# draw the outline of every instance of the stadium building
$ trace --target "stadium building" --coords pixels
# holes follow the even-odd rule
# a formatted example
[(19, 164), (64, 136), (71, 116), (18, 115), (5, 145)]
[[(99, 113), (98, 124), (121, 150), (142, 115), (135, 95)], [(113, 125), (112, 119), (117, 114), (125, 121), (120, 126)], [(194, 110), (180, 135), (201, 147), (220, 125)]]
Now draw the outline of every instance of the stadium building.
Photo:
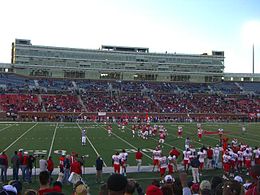
[(15, 73), (30, 76), (39, 76), (61, 78), (101, 79), (132, 80), (165, 81), (198, 82), (220, 82), (224, 75), (224, 51), (212, 51), (211, 55), (204, 53), (200, 55), (196, 55), (161, 53), (153, 53), (149, 52), (149, 48), (135, 47), (126, 47), (102, 45), (100, 49), (81, 49), (58, 47), (32, 45), (30, 40), (16, 39), (12, 46), (12, 65)]

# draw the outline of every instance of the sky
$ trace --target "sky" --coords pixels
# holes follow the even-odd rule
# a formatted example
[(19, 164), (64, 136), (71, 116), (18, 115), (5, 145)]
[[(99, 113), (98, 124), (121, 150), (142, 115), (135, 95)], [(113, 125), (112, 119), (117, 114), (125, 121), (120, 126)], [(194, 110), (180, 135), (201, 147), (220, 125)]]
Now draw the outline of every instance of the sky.
[(7, 1), (0, 1), (0, 63), (10, 63), (11, 59), (11, 43), (14, 42), (15, 38), (30, 39), (33, 45), (39, 45), (78, 48), (98, 49), (102, 45), (107, 45), (148, 47), (151, 52), (195, 54), (210, 53), (212, 50), (225, 51), (225, 72), (238, 73), (252, 73), (252, 46), (254, 42), (255, 54), (255, 73), (260, 73), (260, 0), (9, 0)]

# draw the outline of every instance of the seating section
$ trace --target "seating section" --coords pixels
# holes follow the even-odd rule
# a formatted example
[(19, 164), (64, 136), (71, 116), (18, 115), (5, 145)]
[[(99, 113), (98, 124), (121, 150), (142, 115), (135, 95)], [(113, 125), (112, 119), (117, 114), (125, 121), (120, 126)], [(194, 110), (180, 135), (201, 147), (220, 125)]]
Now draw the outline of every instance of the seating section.
[(77, 97), (78, 96), (64, 95), (42, 95), (42, 98), (43, 104), (47, 112), (81, 112), (82, 106), (79, 101)]
[[(153, 82), (119, 81), (75, 80), (44, 79), (34, 80), (11, 74), (1, 74), (0, 76), (0, 110), (5, 111), (12, 109), (19, 111), (36, 111), (59, 112), (80, 112), (84, 111), (89, 112), (132, 112), (185, 113), (207, 113), (211, 114), (218, 113), (260, 113), (260, 83), (242, 83), (229, 82), (213, 83), (209, 84)], [(40, 89), (38, 91), (33, 89)]]
[(16, 94), (1, 94), (0, 97), (0, 110), (5, 111), (13, 110), (16, 111), (41, 111), (42, 109), (41, 105), (39, 104), (38, 97), (35, 95)]

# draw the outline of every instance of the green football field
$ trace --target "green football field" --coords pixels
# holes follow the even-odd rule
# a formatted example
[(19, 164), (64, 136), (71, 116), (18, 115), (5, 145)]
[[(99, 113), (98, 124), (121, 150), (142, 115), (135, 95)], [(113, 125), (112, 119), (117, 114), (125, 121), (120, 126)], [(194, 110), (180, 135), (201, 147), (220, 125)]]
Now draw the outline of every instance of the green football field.
[[(63, 150), (69, 154), (72, 152), (76, 152), (82, 155), (88, 155), (84, 166), (93, 167), (98, 153), (102, 156), (106, 166), (111, 166), (111, 157), (117, 150), (126, 149), (129, 154), (128, 165), (136, 166), (134, 154), (137, 148), (141, 148), (144, 152), (143, 165), (149, 165), (152, 163), (151, 156), (151, 151), (158, 143), (158, 137), (154, 137), (144, 140), (138, 137), (133, 138), (129, 125), (124, 132), (117, 128), (117, 125), (113, 125), (113, 133), (111, 137), (107, 136), (106, 125), (102, 124), (88, 123), (84, 124), (70, 123), (0, 123), (0, 151), (5, 150), (10, 158), (14, 151), (21, 148), (32, 153), (40, 153), (45, 154), (45, 157), (52, 155), (55, 162), (55, 166), (58, 166), (59, 153)], [(180, 150), (184, 150), (184, 141), (186, 137), (191, 137), (193, 145), (197, 148), (210, 145), (215, 146), (219, 141), (219, 135), (204, 135), (201, 142), (198, 141), (196, 123), (175, 124), (177, 123), (168, 123), (164, 125), (168, 131), (168, 135), (163, 146), (163, 153), (167, 155), (170, 149), (174, 146)], [(241, 131), (242, 123), (203, 123), (202, 128), (208, 131), (217, 131), (218, 128), (222, 128), (227, 132), (226, 136), (231, 140), (235, 137), (241, 142), (247, 143), (253, 147), (260, 146), (260, 123), (251, 123), (245, 124), (247, 132), (243, 135)], [(134, 173), (128, 174), (128, 178), (134, 178), (141, 184), (144, 189), (150, 184), (154, 178), (159, 179), (159, 173)], [(95, 175), (86, 174), (84, 177), (91, 189), (91, 194), (98, 194), (100, 184), (95, 184)], [(202, 179), (209, 179), (214, 175), (222, 175), (222, 171), (220, 170), (209, 170), (203, 173)], [(81, 127), (87, 128), (87, 145), (83, 147), (81, 144)], [(29, 188), (39, 189), (38, 177), (32, 184), (24, 184), (24, 189)], [(183, 126), (183, 139), (177, 139), (177, 125)], [(64, 186), (64, 190), (65, 194), (71, 194), (72, 190), (72, 186)], [(105, 182), (109, 174), (104, 174)]]
[[(125, 132), (118, 129), (117, 125), (113, 125), (112, 136), (109, 137), (106, 130), (106, 125), (102, 124), (90, 123), (81, 124), (73, 123), (0, 123), (0, 150), (3, 151), (4, 149), (10, 158), (15, 150), (22, 149), (29, 151), (29, 153), (39, 153), (45, 154), (45, 157), (51, 155), (55, 161), (55, 165), (58, 166), (58, 160), (60, 152), (63, 150), (69, 154), (74, 151), (82, 156), (87, 155), (89, 156), (85, 160), (85, 167), (94, 167), (97, 154), (101, 155), (105, 163), (105, 166), (111, 166), (111, 157), (115, 152), (117, 150), (126, 149), (129, 154), (128, 163), (130, 165), (135, 165), (135, 156), (134, 154), (137, 148), (141, 148), (144, 154), (143, 161), (143, 165), (149, 165), (152, 163), (151, 156), (151, 150), (153, 150), (158, 143), (158, 137), (152, 137), (147, 140), (144, 140), (138, 137), (133, 137), (130, 129), (131, 125), (127, 125)], [(182, 151), (184, 148), (184, 141), (186, 137), (190, 137), (195, 148), (199, 148), (203, 145), (208, 146), (208, 145), (215, 146), (219, 141), (219, 135), (204, 135), (200, 143), (198, 140), (197, 135), (197, 128), (195, 123), (178, 124), (174, 123), (168, 123), (164, 125), (168, 131), (168, 135), (163, 146), (163, 153), (167, 155), (169, 151), (173, 146)], [(246, 133), (242, 134), (241, 129), (242, 123), (202, 123), (202, 128), (208, 131), (217, 131), (218, 128), (223, 128), (224, 132), (228, 132), (225, 136), (229, 137), (230, 140), (235, 137), (241, 142), (247, 143), (253, 147), (256, 146), (260, 146), (260, 123), (251, 123), (245, 124), (246, 128)], [(87, 129), (87, 145), (83, 147), (81, 144), (81, 128), (83, 127)], [(177, 126), (180, 125), (183, 127), (183, 138), (177, 138)]]

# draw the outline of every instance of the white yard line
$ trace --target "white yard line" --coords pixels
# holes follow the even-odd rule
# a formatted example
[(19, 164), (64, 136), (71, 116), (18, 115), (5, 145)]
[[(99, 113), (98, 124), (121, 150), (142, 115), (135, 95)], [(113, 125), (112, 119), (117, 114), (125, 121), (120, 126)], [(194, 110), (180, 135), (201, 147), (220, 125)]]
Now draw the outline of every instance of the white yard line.
[(11, 125), (10, 125), (1, 129), (0, 130), (1, 133), (2, 131), (11, 127), (15, 125), (13, 124)]
[[(135, 149), (138, 150), (138, 148), (133, 145), (119, 136), (116, 134), (112, 132), (110, 133), (112, 134), (116, 137), (130, 146)], [(142, 152), (144, 155), (150, 159), (152, 159), (152, 157), (151, 157), (145, 153), (143, 152)], [(103, 126), (102, 128), (105, 130), (106, 130)]]
[(26, 131), (13, 142), (6, 148), (2, 151), (6, 151), (11, 147), (18, 141), (26, 134), (38, 124), (37, 122), (36, 124), (35, 124)]
[[(87, 135), (86, 138), (89, 143), (97, 155), (100, 156), (100, 155), (92, 143), (88, 137)], [(76, 123), (79, 129), (81, 130), (81, 126), (77, 123)], [(103, 159), (104, 166), (107, 167), (107, 165)]]
[(54, 131), (52, 140), (51, 145), (49, 150), (48, 159), (51, 155), (51, 154), (54, 142), (55, 139), (58, 126), (58, 123), (56, 123), (55, 130)]

